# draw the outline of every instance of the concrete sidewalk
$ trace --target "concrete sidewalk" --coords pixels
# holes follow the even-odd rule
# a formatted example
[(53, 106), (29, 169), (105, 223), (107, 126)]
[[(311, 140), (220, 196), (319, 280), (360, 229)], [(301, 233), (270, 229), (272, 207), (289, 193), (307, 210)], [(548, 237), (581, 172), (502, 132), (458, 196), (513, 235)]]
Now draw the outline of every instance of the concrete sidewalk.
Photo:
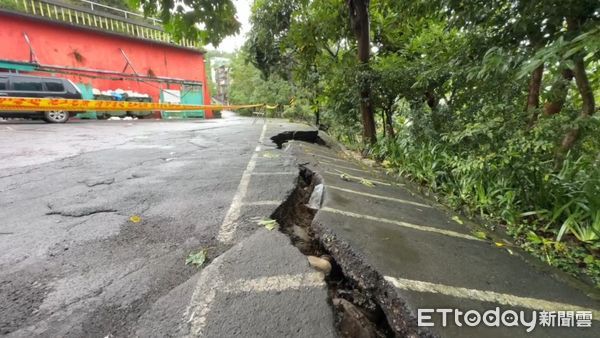
[[(545, 266), (515, 247), (497, 246), (491, 241), (483, 240), (473, 235), (474, 229), (443, 208), (412, 192), (404, 186), (383, 174), (347, 157), (346, 153), (314, 144), (293, 142), (288, 149), (302, 163), (322, 177), (325, 188), (323, 205), (314, 218), (312, 225), (320, 240), (348, 276), (358, 281), (361, 286), (371, 290), (386, 313), (392, 327), (408, 336), (433, 334), (445, 337), (504, 337), (508, 336), (561, 337), (600, 337), (600, 297), (598, 292), (579, 283), (556, 269)], [(442, 326), (442, 313), (429, 312), (430, 319), (422, 317), (423, 321), (434, 323), (428, 327), (418, 326), (417, 315), (419, 309), (458, 309), (463, 312), (474, 310), (482, 314), (497, 307), (501, 310), (524, 311), (526, 321), (532, 321), (532, 311), (537, 311), (535, 329), (529, 334), (526, 326), (519, 323), (517, 327), (486, 327), (481, 324), (470, 327), (461, 316), (458, 324), (454, 322), (454, 313), (449, 313), (447, 325)], [(572, 327), (546, 327), (540, 320), (550, 318), (556, 326), (560, 325)], [(506, 322), (514, 322), (508, 312)], [(472, 312), (468, 320), (477, 316)]]

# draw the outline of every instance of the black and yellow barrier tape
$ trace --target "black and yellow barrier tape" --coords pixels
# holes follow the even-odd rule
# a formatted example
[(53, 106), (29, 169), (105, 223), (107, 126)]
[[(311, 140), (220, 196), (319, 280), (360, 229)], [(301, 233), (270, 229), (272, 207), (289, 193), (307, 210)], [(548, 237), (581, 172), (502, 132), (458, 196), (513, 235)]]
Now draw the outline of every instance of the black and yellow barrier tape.
[(119, 101), (91, 100), (68, 99), (56, 98), (34, 98), (12, 97), (0, 97), (0, 111), (22, 112), (43, 111), (146, 111), (183, 111), (206, 110), (231, 110), (247, 108), (255, 108), (267, 106), (264, 104), (238, 105), (196, 105), (165, 103), (141, 102)]

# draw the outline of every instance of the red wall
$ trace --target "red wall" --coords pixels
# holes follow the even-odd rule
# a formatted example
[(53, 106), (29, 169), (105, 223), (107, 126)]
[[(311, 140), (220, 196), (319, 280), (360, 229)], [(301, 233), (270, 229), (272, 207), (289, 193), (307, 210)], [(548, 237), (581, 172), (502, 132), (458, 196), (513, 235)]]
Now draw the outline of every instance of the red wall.
[[(202, 52), (168, 46), (156, 43), (110, 34), (23, 17), (0, 13), (0, 59), (14, 61), (29, 62), (29, 50), (22, 33), (27, 33), (40, 64), (49, 65), (88, 68), (121, 72), (127, 63), (118, 48), (124, 50), (136, 71), (139, 75), (147, 75), (150, 68), (156, 76), (177, 78), (201, 82), (203, 83), (205, 105), (210, 103), (210, 96), (206, 82), (204, 56)], [(159, 101), (160, 88), (179, 89), (180, 85), (142, 82), (126, 80), (93, 79), (88, 77), (74, 75), (58, 75), (69, 78), (75, 82), (88, 83), (100, 90), (114, 90), (118, 88), (149, 94), (155, 103)], [(75, 50), (85, 59), (79, 63), (74, 56)], [(212, 117), (211, 111), (205, 111), (207, 119)], [(133, 73), (129, 67), (125, 73)]]

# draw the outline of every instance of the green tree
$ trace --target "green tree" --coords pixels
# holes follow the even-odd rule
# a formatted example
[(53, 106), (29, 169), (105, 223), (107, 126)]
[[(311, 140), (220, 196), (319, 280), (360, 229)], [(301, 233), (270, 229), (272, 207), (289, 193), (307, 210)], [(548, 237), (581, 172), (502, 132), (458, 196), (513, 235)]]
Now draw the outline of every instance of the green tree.
[(170, 0), (130, 0), (132, 5), (136, 8), (142, 8), (145, 15), (152, 16), (157, 16), (161, 18), (166, 29), (177, 39), (185, 37), (191, 39), (200, 41), (203, 43), (211, 43), (216, 46), (227, 36), (238, 33), (241, 25), (237, 20), (235, 16), (236, 12), (235, 6), (231, 0), (188, 0), (181, 2)]
[(282, 79), (275, 74), (268, 80), (263, 79), (259, 70), (251, 64), (246, 61), (248, 55), (244, 52), (240, 52), (232, 59), (231, 68), (231, 83), (229, 96), (232, 104), (254, 104), (287, 105), (292, 97), (292, 90), (289, 82)]

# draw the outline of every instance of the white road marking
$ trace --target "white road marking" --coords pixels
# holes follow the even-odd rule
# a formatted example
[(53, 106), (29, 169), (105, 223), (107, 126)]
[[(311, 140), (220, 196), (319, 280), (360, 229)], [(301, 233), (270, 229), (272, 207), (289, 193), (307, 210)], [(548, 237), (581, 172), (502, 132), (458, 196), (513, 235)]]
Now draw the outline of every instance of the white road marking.
[(575, 305), (533, 298), (517, 296), (509, 294), (450, 286), (441, 284), (385, 276), (384, 278), (398, 289), (420, 292), (441, 294), (454, 297), (494, 303), (516, 307), (521, 307), (535, 310), (556, 311), (591, 311), (594, 320), (600, 320), (600, 311), (596, 309), (587, 308)]
[(337, 158), (329, 156), (313, 153), (309, 153), (309, 155), (314, 155), (312, 156), (324, 158), (336, 161), (344, 161), (342, 162), (348, 161), (347, 159)]
[(254, 172), (250, 174), (253, 176), (262, 176), (279, 175), (298, 175), (298, 172), (293, 172), (289, 171), (291, 172)]
[(338, 170), (335, 170), (339, 172), (334, 172), (327, 170), (326, 169), (325, 173), (338, 176), (338, 177), (343, 174), (347, 175), (350, 178), (357, 180), (364, 179), (376, 184), (387, 186), (397, 185), (398, 186), (402, 186), (405, 184), (395, 183), (390, 183), (376, 180), (369, 178), (359, 177), (350, 175), (346, 173), (345, 173)]
[(319, 211), (324, 211), (342, 215), (356, 218), (360, 218), (378, 222), (392, 224), (421, 231), (431, 232), (441, 234), (448, 236), (471, 240), (479, 241), (483, 241), (483, 240), (473, 236), (449, 230), (446, 230), (427, 226), (414, 224), (406, 222), (393, 220), (382, 218), (361, 214), (336, 209), (328, 207), (324, 207)]
[(297, 290), (303, 288), (325, 287), (324, 276), (322, 272), (314, 272), (302, 274), (290, 275), (268, 276), (245, 280), (245, 279), (236, 280), (225, 284), (219, 276), (217, 267), (212, 279), (207, 281), (206, 269), (198, 283), (199, 287), (195, 289), (189, 306), (186, 312), (185, 317), (191, 325), (191, 336), (196, 337), (202, 336), (203, 331), (207, 324), (207, 317), (218, 292), (227, 293), (234, 293), (263, 292), (274, 291), (279, 292), (287, 290)]
[(197, 337), (202, 336), (202, 332), (207, 323), (207, 318), (217, 293), (218, 287), (223, 284), (219, 272), (220, 265), (216, 264), (211, 264), (202, 273), (190, 300), (190, 303), (183, 317), (190, 323), (190, 337)]
[(405, 204), (407, 204), (424, 207), (427, 208), (432, 208), (431, 206), (424, 204), (407, 200), (395, 198), (379, 195), (361, 192), (330, 185), (327, 185), (326, 188), (329, 188), (346, 192), (365, 196), (370, 197), (381, 199), (393, 201)]
[(195, 337), (201, 336), (203, 330), (206, 325), (206, 321), (208, 313), (210, 312), (210, 308), (213, 302), (216, 295), (216, 290), (213, 288), (205, 292), (203, 301), (199, 308), (191, 314), (188, 322), (192, 325), (191, 331)]
[(327, 165), (348, 170), (361, 172), (364, 173), (370, 173), (370, 171), (350, 167), (337, 164), (331, 162), (320, 160), (318, 161), (321, 163), (323, 163)]
[(313, 272), (306, 274), (269, 276), (248, 280), (240, 280), (229, 283), (223, 287), (224, 291), (230, 293), (255, 292), (281, 291), (313, 287), (321, 287), (325, 285), (323, 272)]
[(282, 201), (277, 201), (273, 200), (271, 201), (262, 201), (244, 202), (243, 205), (246, 206), (278, 206), (282, 204)]
[[(261, 145), (258, 145), (253, 153), (243, 174), (229, 209), (224, 219), (217, 238), (220, 242), (227, 243), (231, 241), (237, 225), (236, 223), (240, 216), (240, 209), (243, 200), (247, 192), (250, 180), (250, 176), (256, 165), (256, 161), (258, 157), (258, 153), (261, 149)], [(267, 127), (267, 122), (263, 126), (259, 141), (262, 145), (264, 139)]]

